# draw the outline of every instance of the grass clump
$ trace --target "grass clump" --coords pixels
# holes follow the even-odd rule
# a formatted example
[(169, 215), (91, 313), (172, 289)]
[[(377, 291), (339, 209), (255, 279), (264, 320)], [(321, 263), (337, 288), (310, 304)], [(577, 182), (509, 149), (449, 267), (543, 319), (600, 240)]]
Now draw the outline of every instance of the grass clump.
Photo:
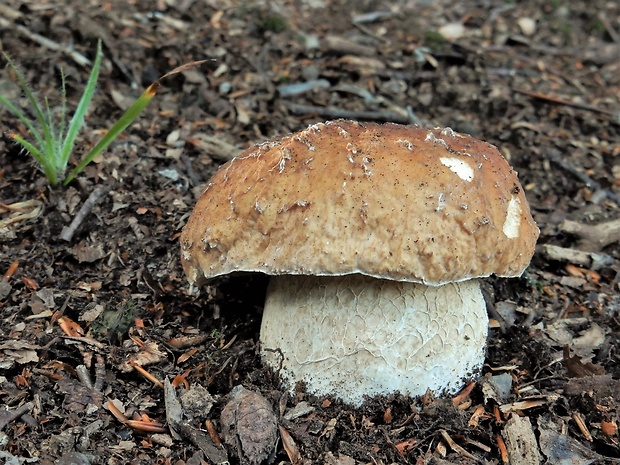
[(7, 54), (3, 54), (10, 68), (16, 76), (18, 82), (28, 101), (34, 117), (29, 117), (21, 109), (6, 98), (0, 94), (0, 104), (4, 106), (25, 125), (32, 137), (30, 141), (15, 133), (8, 133), (9, 137), (30, 153), (46, 177), (50, 185), (55, 186), (62, 182), (66, 186), (90, 163), (110, 145), (139, 115), (154, 97), (160, 85), (160, 81), (164, 78), (204, 62), (205, 61), (194, 62), (180, 67), (168, 73), (150, 85), (94, 146), (89, 150), (66, 177), (66, 170), (74, 148), (76, 139), (84, 124), (85, 117), (94, 93), (99, 73), (102, 56), (101, 40), (99, 41), (95, 58), (85, 89), (71, 119), (68, 122), (65, 79), (62, 73), (60, 116), (56, 118), (51, 109), (47, 97), (42, 105), (36, 98), (25, 78)]

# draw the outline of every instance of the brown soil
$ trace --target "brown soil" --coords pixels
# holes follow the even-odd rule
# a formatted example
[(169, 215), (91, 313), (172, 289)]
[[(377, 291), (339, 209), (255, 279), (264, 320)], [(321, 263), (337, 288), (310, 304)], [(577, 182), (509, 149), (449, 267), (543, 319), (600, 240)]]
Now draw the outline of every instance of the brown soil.
[[(619, 239), (614, 223), (593, 239), (591, 225), (620, 218), (620, 6), (614, 1), (404, 2), (306, 0), (234, 2), (230, 0), (33, 2), (6, 0), (0, 7), (0, 47), (13, 58), (38, 94), (57, 105), (61, 69), (66, 73), (70, 105), (76, 105), (90, 69), (80, 64), (78, 54), (92, 59), (98, 37), (103, 40), (105, 54), (98, 90), (78, 145), (76, 161), (154, 79), (190, 60), (213, 59), (204, 65), (167, 80), (153, 103), (112, 147), (67, 188), (50, 188), (29, 157), (5, 139), (0, 142), (0, 273), (7, 273), (0, 286), (0, 458), (8, 463), (75, 464), (168, 463), (283, 463), (349, 464), (434, 463), (616, 463), (620, 456), (618, 431), (620, 384)], [(254, 143), (338, 116), (449, 127), (496, 144), (518, 171), (540, 231), (539, 248), (528, 271), (519, 280), (488, 279), (484, 284), (492, 323), (484, 374), (455, 399), (390, 397), (370, 400), (357, 409), (303, 393), (285, 394), (274, 375), (261, 366), (257, 344), (266, 279), (261, 276), (222, 278), (192, 296), (180, 266), (178, 236), (204, 184), (225, 159)], [(60, 237), (93, 191), (101, 195), (68, 242)], [(259, 412), (274, 412), (246, 425), (228, 423), (248, 405), (264, 405)], [(0, 74), (0, 92), (20, 102), (20, 93), (8, 68)], [(0, 118), (3, 132), (27, 133), (23, 125), (3, 109)], [(181, 424), (174, 424), (171, 406), (186, 384)], [(138, 364), (159, 382), (177, 380), (178, 390), (165, 390), (135, 369)], [(586, 225), (585, 232), (573, 233), (566, 219)], [(301, 91), (294, 84), (313, 83)], [(26, 217), (6, 224), (22, 212)]]

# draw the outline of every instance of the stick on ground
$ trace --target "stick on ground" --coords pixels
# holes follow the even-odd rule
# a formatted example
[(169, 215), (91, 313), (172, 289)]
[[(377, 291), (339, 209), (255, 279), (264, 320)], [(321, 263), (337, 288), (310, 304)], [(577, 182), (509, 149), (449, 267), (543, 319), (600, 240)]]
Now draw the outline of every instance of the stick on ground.
[(559, 227), (561, 231), (578, 236), (580, 239), (579, 247), (589, 251), (599, 251), (610, 244), (620, 241), (620, 219), (616, 219), (594, 225), (581, 223), (575, 221), (567, 220), (561, 223)]
[(89, 214), (93, 207), (99, 200), (103, 196), (111, 190), (111, 186), (99, 186), (93, 190), (93, 191), (84, 203), (68, 227), (63, 228), (60, 238), (68, 242), (72, 240), (74, 234), (85, 218)]

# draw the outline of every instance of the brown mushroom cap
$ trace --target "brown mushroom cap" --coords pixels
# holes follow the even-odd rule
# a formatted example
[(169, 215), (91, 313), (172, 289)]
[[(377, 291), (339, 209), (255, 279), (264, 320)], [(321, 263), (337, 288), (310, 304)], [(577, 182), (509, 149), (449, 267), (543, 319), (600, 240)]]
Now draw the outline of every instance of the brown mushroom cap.
[(339, 120), (314, 125), (292, 135), (254, 146), (223, 166), (213, 177), (199, 200), (181, 236), (183, 268), (192, 282), (238, 271), (254, 271), (269, 274), (345, 275), (355, 273), (387, 279), (437, 285), (495, 274), (508, 277), (520, 275), (530, 261), (539, 232), (530, 214), (529, 207), (516, 174), (494, 146), (448, 129), (427, 129), (415, 126), (363, 123)]

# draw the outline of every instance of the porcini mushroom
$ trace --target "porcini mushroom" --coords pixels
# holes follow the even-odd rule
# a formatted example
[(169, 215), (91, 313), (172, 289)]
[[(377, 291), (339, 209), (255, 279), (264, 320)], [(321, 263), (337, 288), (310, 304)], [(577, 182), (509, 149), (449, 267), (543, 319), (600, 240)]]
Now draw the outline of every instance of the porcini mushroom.
[(313, 125), (302, 131), (252, 147), (222, 167), (209, 182), (181, 235), (182, 263), (190, 282), (197, 284), (217, 276), (240, 271), (271, 274), (265, 305), (260, 337), (262, 359), (279, 373), (288, 388), (303, 380), (309, 393), (330, 395), (357, 406), (365, 397), (396, 392), (417, 396), (430, 389), (439, 393), (453, 393), (482, 368), (485, 352), (488, 318), (478, 279), (493, 274), (505, 277), (520, 276), (530, 261), (538, 234), (516, 174), (494, 146), (448, 129), (426, 129), (415, 126), (366, 124), (341, 120)]

